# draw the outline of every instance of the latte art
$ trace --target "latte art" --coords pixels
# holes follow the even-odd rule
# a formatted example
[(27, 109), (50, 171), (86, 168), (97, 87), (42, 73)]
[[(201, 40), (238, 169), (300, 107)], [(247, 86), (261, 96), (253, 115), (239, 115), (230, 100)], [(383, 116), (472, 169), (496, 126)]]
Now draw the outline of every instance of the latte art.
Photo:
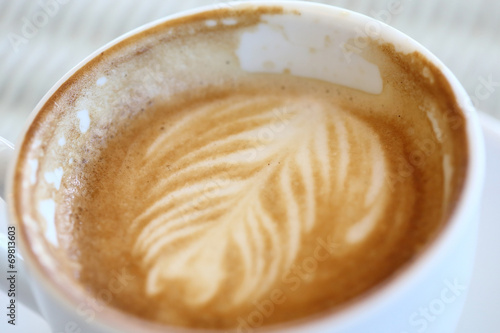
[[(445, 226), (462, 189), (468, 151), (462, 112), (443, 74), (418, 53), (398, 53), (392, 45), (371, 41), (347, 64), (338, 45), (349, 41), (341, 21), (333, 22), (315, 12), (301, 15), (266, 6), (241, 10), (223, 9), (168, 21), (110, 47), (74, 74), (43, 106), (20, 152), (15, 188), (22, 198), (16, 212), (37, 236), (27, 235), (44, 269), (76, 299), (90, 299), (108, 312), (156, 324), (189, 328), (247, 331), (268, 325), (280, 324), (340, 309), (392, 279), (426, 247)], [(275, 46), (288, 55), (279, 64)], [(310, 62), (294, 61), (293, 52), (298, 52)], [(331, 24), (339, 24), (339, 29), (323, 29)], [(256, 312), (263, 318), (255, 324)], [(248, 53), (257, 47), (260, 54)]]
[[(152, 178), (163, 168), (157, 182), (144, 195), (148, 204), (138, 210), (142, 212), (133, 222), (130, 231), (135, 237), (133, 250), (147, 272), (146, 292), (151, 296), (167, 292), (173, 281), (182, 281), (185, 285), (188, 303), (201, 305), (211, 301), (231, 279), (237, 282), (225, 298), (229, 306), (239, 305), (251, 297), (258, 298), (267, 292), (294, 263), (304, 242), (310, 241), (310, 231), (317, 226), (320, 212), (328, 212), (330, 200), (343, 208), (328, 222), (345, 251), (367, 238), (385, 211), (388, 187), (384, 184), (386, 164), (382, 145), (375, 131), (362, 121), (333, 105), (305, 97), (245, 96), (233, 95), (197, 106), (158, 136), (149, 146), (142, 162), (141, 175), (136, 181), (141, 182)], [(175, 152), (181, 145), (186, 154), (180, 156)], [(359, 201), (356, 210), (349, 208), (349, 203)]]

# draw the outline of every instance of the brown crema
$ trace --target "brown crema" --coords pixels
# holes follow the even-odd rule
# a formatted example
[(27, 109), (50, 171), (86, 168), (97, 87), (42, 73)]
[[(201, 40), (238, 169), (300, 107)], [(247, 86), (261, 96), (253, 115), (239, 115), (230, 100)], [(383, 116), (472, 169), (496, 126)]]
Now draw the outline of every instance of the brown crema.
[[(41, 264), (49, 274), (66, 276), (63, 282), (124, 312), (158, 323), (195, 328), (253, 328), (295, 320), (344, 306), (389, 280), (427, 245), (446, 224), (461, 190), (466, 167), (467, 150), (463, 115), (443, 74), (419, 54), (399, 54), (392, 46), (373, 42), (361, 53), (365, 59), (378, 65), (383, 82), (383, 93), (375, 95), (326, 82), (280, 73), (247, 73), (241, 69), (235, 52), (240, 35), (258, 23), (262, 10), (235, 11), (223, 9), (167, 22), (117, 44), (83, 67), (47, 101), (23, 144), (14, 185), (20, 202), (15, 208), (21, 219), (46, 220), (34, 202), (53, 198), (57, 242), (42, 243), (56, 260)], [(206, 20), (234, 19), (236, 23), (207, 25)], [(23, 232), (33, 244), (34, 235), (23, 228)], [(60, 186), (50, 178), (61, 173)], [(281, 12), (277, 8), (264, 10), (269, 15)], [(31, 185), (20, 181), (35, 177)], [(130, 278), (116, 280), (122, 273)]]

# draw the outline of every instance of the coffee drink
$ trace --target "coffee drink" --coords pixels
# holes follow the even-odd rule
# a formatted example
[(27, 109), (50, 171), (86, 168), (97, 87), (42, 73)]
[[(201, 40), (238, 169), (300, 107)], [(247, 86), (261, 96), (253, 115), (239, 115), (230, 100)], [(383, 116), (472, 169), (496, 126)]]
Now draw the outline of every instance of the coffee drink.
[(275, 70), (277, 63), (266, 63), (267, 72), (245, 71), (238, 49), (243, 35), (255, 32), (263, 16), (283, 15), (279, 8), (265, 7), (239, 11), (223, 9), (166, 22), (116, 44), (75, 73), (45, 104), (22, 147), (15, 185), (19, 199), (16, 209), (26, 225), (36, 226), (35, 219), (46, 223), (35, 229), (46, 237), (40, 243), (26, 230), (33, 250), (52, 253), (39, 261), (45, 270), (73, 288), (69, 293), (94, 298), (116, 309), (153, 322), (183, 327), (246, 330), (303, 318), (345, 306), (390, 280), (419, 254), (446, 224), (462, 187), (468, 151), (462, 114), (442, 73), (418, 53), (403, 53), (388, 44), (370, 40), (358, 55), (379, 68), (382, 89), (376, 93), (295, 73), (288, 68)]

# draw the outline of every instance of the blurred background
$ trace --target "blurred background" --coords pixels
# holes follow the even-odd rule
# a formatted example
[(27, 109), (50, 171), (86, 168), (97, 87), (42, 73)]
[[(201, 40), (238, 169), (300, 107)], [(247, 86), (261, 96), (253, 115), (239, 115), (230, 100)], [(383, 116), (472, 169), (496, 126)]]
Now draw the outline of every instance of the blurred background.
[[(12, 141), (16, 139), (26, 118), (46, 92), (68, 71), (96, 49), (124, 33), (143, 24), (176, 12), (199, 6), (223, 2), (219, 0), (185, 0), (181, 1), (167, 0), (86, 0), (0, 0), (0, 135)], [(500, 2), (495, 0), (436, 0), (432, 1), (402, 0), (319, 0), (319, 2), (336, 5), (360, 12), (380, 20), (402, 31), (424, 45), (440, 58), (455, 74), (462, 83), (479, 109), (500, 118)]]
[[(176, 12), (204, 5), (228, 2), (217, 0), (86, 0), (0, 0), (0, 135), (15, 142), (28, 116), (42, 97), (65, 73), (98, 48), (124, 33), (143, 24)], [(469, 94), (478, 109), (500, 119), (500, 1), (494, 0), (321, 0), (317, 2), (335, 5), (360, 12), (384, 22), (400, 30), (426, 46), (454, 72)], [(48, 332), (48, 328), (44, 322), (23, 307), (19, 313), (19, 326), (14, 330), (9, 326), (7, 332)], [(460, 327), (460, 332), (480, 332), (470, 318)], [(1, 320), (0, 331), (5, 332), (4, 319)], [(1, 299), (3, 305), (6, 296), (0, 293)]]

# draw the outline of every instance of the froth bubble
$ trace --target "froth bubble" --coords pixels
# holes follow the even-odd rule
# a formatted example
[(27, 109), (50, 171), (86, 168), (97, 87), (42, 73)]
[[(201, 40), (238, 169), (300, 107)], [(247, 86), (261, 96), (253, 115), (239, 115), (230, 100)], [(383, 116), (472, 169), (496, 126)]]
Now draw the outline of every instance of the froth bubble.
[(217, 21), (213, 20), (206, 20), (205, 23), (206, 26), (209, 27), (213, 27), (217, 25)]
[(63, 170), (62, 167), (60, 167), (51, 172), (46, 172), (44, 175), (45, 180), (50, 184), (53, 184), (57, 190), (59, 190), (63, 174)]
[(96, 83), (97, 85), (98, 86), (102, 86), (107, 82), (107, 78), (103, 76), (104, 77), (100, 77), (97, 81)]
[(90, 126), (90, 119), (89, 115), (88, 110), (85, 109), (77, 112), (77, 116), (79, 120), (79, 128), (82, 133), (86, 133)]
[(40, 201), (38, 209), (41, 215), (42, 215), (46, 222), (45, 236), (53, 245), (58, 246), (58, 242), (57, 237), (55, 225), (55, 201), (50, 199)]
[(31, 171), (30, 176), (30, 180), (31, 184), (35, 184), (37, 179), (37, 175), (38, 167), (39, 163), (37, 159), (29, 159), (28, 162)]
[(222, 22), (224, 25), (233, 25), (237, 24), (237, 20), (233, 18), (226, 18), (228, 19), (223, 19)]

